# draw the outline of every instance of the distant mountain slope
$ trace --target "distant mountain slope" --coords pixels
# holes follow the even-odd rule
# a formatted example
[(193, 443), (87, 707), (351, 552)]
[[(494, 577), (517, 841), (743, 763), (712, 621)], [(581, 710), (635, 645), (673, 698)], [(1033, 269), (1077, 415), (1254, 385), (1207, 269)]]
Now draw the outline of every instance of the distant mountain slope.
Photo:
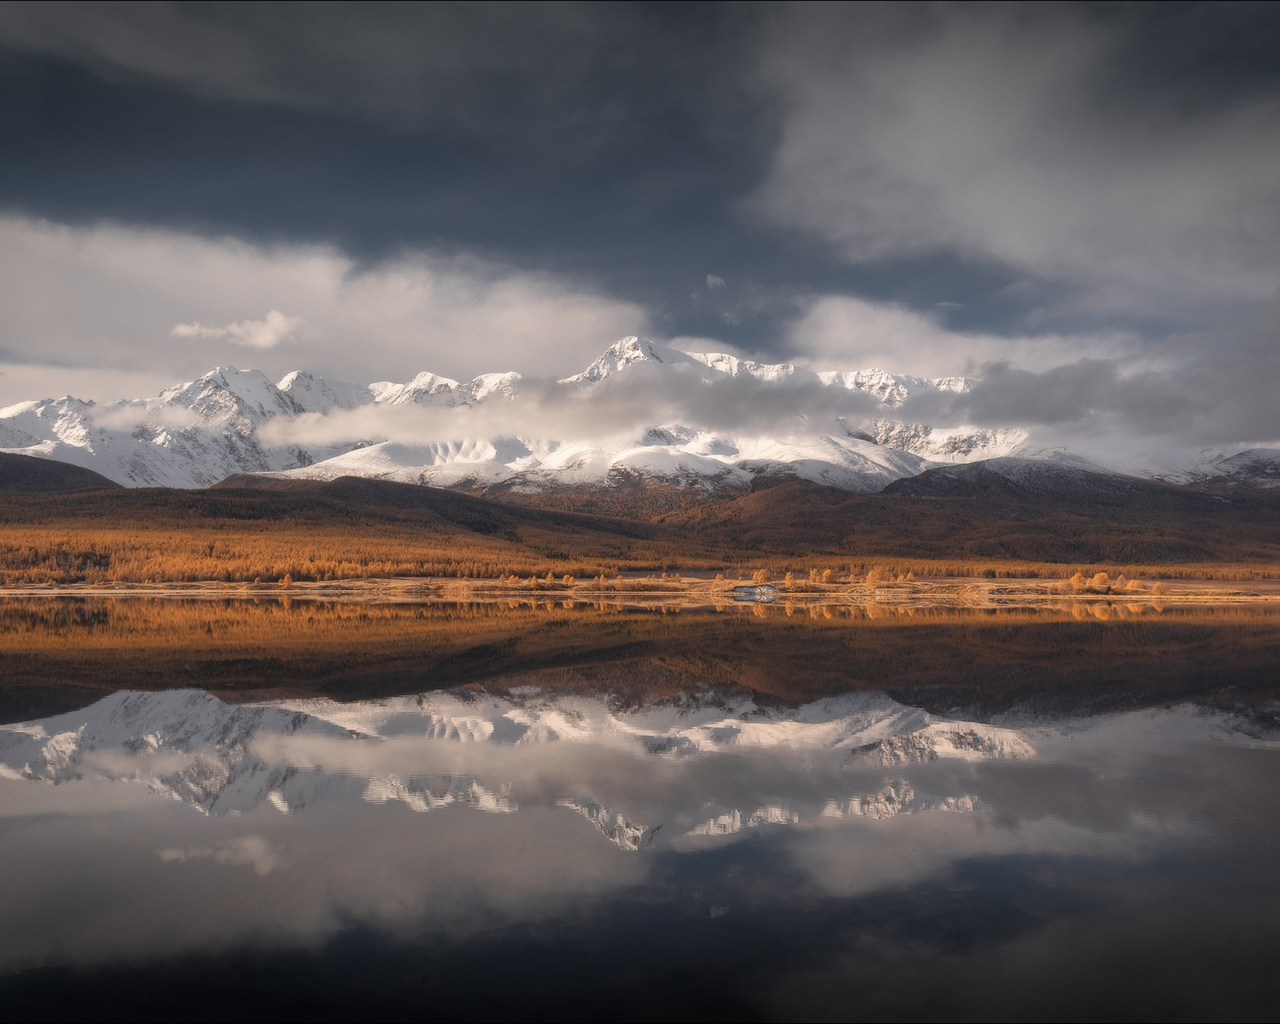
[[(1040, 495), (1069, 501), (1073, 499), (1131, 496), (1138, 494), (1169, 494), (1175, 489), (1172, 485), (1108, 472), (1081, 460), (1059, 460), (1004, 457), (968, 464), (932, 468), (915, 477), (896, 481), (885, 488), (885, 493), (921, 497), (979, 497)], [(1189, 499), (1194, 503), (1203, 503), (1204, 499), (1198, 496)]]
[(0, 493), (64, 493), (119, 488), (119, 484), (99, 474), (78, 466), (53, 460), (21, 455), (0, 453)]
[(1270, 448), (1250, 448), (1230, 456), (1223, 454), (1206, 461), (1189, 474), (1191, 481), (1204, 485), (1243, 485), (1270, 488), (1280, 487), (1280, 449)]

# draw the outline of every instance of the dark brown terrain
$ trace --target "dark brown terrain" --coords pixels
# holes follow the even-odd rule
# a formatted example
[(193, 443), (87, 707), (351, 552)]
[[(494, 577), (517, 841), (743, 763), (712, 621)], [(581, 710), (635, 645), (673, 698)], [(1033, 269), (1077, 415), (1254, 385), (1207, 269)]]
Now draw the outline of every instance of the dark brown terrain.
[(963, 479), (941, 473), (899, 482), (880, 494), (856, 494), (794, 480), (731, 495), (665, 485), (601, 492), (486, 497), (410, 485), (346, 478), (331, 482), (235, 477), (210, 490), (110, 489), (57, 494), (0, 492), (0, 580), (8, 584), (88, 582), (310, 580), (400, 577), (593, 576), (668, 571), (783, 574), (828, 569), (848, 579), (879, 565), (892, 574), (1067, 577), (1077, 572), (1122, 571), (1133, 577), (1262, 578), (1280, 575), (1280, 491), (1258, 490), (1217, 494), (1169, 485), (1079, 473), (1032, 488), (980, 470)]

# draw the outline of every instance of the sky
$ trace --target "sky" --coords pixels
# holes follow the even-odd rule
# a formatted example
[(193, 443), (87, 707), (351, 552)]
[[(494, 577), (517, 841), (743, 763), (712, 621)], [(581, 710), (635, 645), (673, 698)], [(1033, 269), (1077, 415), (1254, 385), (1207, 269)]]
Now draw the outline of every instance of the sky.
[(399, 5), (35, 4), (0, 5), (0, 403), (67, 393), (99, 400), (145, 395), (219, 365), (260, 368), (275, 378), (296, 367), (357, 381), (404, 380), (425, 369), (460, 379), (509, 368), (545, 378), (573, 374), (622, 335), (822, 369), (875, 367), (927, 376), (963, 373), (1001, 384), (971, 401), (965, 415), (986, 422), (1092, 416), (1158, 437), (1172, 429), (1196, 443), (1275, 442), (1280, 432), (1280, 114), (1280, 7), (1273, 5)]

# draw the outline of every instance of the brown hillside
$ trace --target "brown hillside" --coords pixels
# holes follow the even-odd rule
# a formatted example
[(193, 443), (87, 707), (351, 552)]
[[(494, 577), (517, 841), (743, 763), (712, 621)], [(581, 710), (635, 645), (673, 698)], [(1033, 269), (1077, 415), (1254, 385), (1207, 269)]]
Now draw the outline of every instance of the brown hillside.
[(1068, 576), (1077, 571), (1123, 570), (1131, 576), (1268, 576), (1280, 573), (1280, 495), (1260, 491), (1227, 499), (1179, 487), (1104, 479), (1057, 490), (1032, 490), (997, 477), (958, 494), (906, 493), (855, 494), (796, 481), (727, 496), (665, 486), (604, 493), (509, 496), (503, 501), (432, 488), (348, 478), (330, 482), (236, 478), (210, 490), (120, 489), (83, 494), (0, 496), (0, 579), (9, 584), (49, 582), (322, 580), (396, 576), (492, 578), (505, 575), (590, 577), (623, 573), (724, 571), (729, 576), (831, 569), (837, 581), (875, 570), (886, 574)]

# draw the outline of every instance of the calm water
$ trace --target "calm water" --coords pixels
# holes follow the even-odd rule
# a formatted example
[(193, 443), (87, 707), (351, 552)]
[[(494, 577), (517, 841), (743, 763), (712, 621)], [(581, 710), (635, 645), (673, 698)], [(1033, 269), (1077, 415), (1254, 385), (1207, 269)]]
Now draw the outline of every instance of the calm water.
[[(877, 689), (853, 657), (849, 686), (796, 697), (700, 680), (697, 659), (665, 663), (643, 619), (630, 641), (602, 644), (587, 622), (553, 627), (564, 650), (593, 649), (593, 659), (543, 657), (538, 685), (477, 675), (476, 662), (431, 648), (438, 664), (465, 664), (467, 685), (375, 699), (332, 700), (291, 662), (258, 668), (277, 697), (190, 688), (88, 692), (74, 680), (22, 679), (24, 700), (70, 690), (84, 706), (0, 728), (0, 1015), (9, 1018), (228, 1018), (665, 1019), (1272, 1018), (1280, 990), (1273, 954), (1280, 946), (1280, 739), (1266, 666), (1279, 667), (1272, 619), (1105, 625), (1089, 645), (1066, 618), (1029, 624), (1041, 633), (987, 634), (992, 676), (1013, 695), (1000, 699), (968, 677), (941, 699), (935, 674), (916, 702), (894, 686), (894, 670), (935, 673), (938, 656), (911, 658), (920, 645), (952, 644), (964, 675), (982, 672), (970, 623), (958, 632), (845, 624), (841, 650), (872, 650), (887, 684)], [(67, 617), (21, 642), (10, 615), (3, 666), (60, 665)], [(839, 669), (795, 660), (797, 634), (756, 650), (762, 679)], [(1195, 659), (1236, 649), (1249, 685), (1235, 690), (1207, 667), (1195, 693)], [(1053, 661), (1055, 629), (1078, 663), (1037, 687), (1021, 676)], [(407, 656), (378, 638), (348, 652), (350, 664)], [(1107, 682), (1082, 703), (1056, 690), (1086, 682), (1091, 669)], [(838, 652), (824, 618), (813, 622), (815, 648)], [(1149, 691), (1162, 672), (1183, 682), (1163, 700)], [(721, 634), (693, 619), (694, 646)], [(136, 669), (154, 687), (154, 657)], [(121, 678), (127, 686), (130, 660), (116, 649)]]

